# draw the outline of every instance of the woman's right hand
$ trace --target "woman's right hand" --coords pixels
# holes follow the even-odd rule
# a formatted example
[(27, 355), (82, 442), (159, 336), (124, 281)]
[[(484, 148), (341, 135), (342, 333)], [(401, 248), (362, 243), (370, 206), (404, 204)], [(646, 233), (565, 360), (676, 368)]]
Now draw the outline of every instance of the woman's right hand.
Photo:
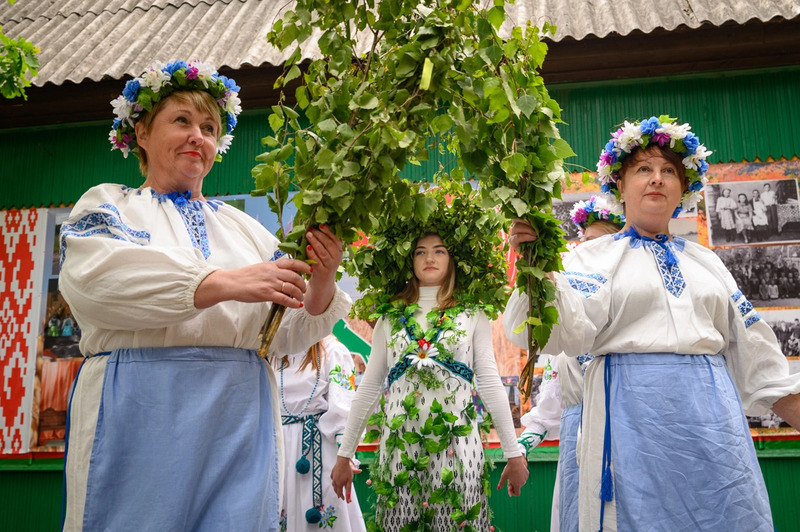
[(232, 270), (217, 270), (206, 276), (196, 289), (194, 297), (195, 307), (199, 309), (207, 308), (223, 301), (258, 302), (272, 302), (291, 308), (298, 308), (303, 306), (302, 302), (307, 288), (306, 283), (301, 274), (306, 275), (311, 274), (311, 266), (300, 260), (284, 258), (273, 261), (259, 263)]
[(521, 219), (513, 219), (509, 234), (509, 242), (513, 249), (519, 254), (521, 249), (521, 244), (528, 242), (535, 241), (538, 236), (530, 223)]
[(336, 463), (333, 468), (331, 474), (332, 485), (334, 492), (338, 498), (344, 500), (349, 504), (351, 501), (351, 495), (353, 476), (353, 470), (351, 466), (351, 459), (338, 455)]

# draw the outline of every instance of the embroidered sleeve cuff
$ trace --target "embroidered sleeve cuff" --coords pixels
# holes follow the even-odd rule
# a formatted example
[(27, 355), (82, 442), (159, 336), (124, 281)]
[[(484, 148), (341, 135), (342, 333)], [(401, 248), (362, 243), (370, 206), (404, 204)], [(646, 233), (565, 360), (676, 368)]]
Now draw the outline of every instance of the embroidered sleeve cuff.
[(540, 433), (529, 431), (524, 431), (517, 440), (520, 447), (525, 449), (524, 454), (526, 455), (543, 441), (547, 433), (547, 431)]

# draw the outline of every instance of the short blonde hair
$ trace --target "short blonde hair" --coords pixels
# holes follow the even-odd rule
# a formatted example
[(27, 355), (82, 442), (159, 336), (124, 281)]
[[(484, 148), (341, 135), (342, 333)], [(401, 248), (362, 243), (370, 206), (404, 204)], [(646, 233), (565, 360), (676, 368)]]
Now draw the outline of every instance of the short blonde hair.
[[(222, 123), (218, 105), (213, 96), (207, 92), (198, 90), (179, 90), (162, 99), (154, 105), (150, 111), (144, 114), (140, 120), (148, 133), (151, 131), (153, 123), (156, 117), (170, 99), (175, 99), (182, 103), (190, 104), (194, 105), (197, 110), (211, 115), (219, 135), (222, 131)], [(146, 178), (148, 173), (148, 164), (146, 151), (137, 144), (133, 151), (137, 156), (139, 160), (139, 166), (141, 174)]]

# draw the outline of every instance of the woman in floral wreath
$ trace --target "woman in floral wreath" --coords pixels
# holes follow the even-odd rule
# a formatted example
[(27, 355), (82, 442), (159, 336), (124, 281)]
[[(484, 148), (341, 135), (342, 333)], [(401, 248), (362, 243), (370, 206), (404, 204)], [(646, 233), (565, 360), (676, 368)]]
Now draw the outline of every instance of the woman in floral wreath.
[[(337, 452), (355, 390), (355, 365), (352, 355), (346, 346), (331, 334), (304, 352), (274, 360), (273, 365), (278, 373), (281, 413), (286, 454), (284, 477), (285, 486), (281, 512), (281, 531), (299, 532), (323, 529), (348, 532), (364, 532), (366, 528), (355, 492), (351, 504), (341, 503), (336, 497), (328, 480), (332, 469), (337, 460)], [(355, 472), (360, 472), (355, 462), (350, 465)]]
[(145, 182), (138, 188), (102, 183), (84, 194), (61, 229), (61, 263), (60, 288), (82, 331), (80, 347), (85, 357), (70, 400), (66, 461), (66, 530), (254, 530), (277, 531), (280, 510), (281, 432), (274, 373), (257, 353), (260, 331), (273, 302), (289, 307), (272, 347), (279, 352), (300, 352), (330, 333), (334, 324), (350, 310), (351, 300), (334, 285), (342, 255), (341, 242), (327, 229), (308, 231), (309, 256), (316, 261), (313, 272), (304, 261), (278, 258), (277, 239), (253, 219), (232, 206), (203, 196), (202, 183), (221, 152), (227, 150), (240, 108), (237, 85), (204, 63), (177, 61), (166, 65), (157, 63), (126, 85), (122, 96), (112, 102), (117, 116), (111, 131), (112, 148), (137, 155)]
[[(517, 441), (526, 455), (545, 439), (559, 439), (559, 456), (551, 512), (551, 532), (578, 532), (578, 482), (579, 472), (576, 454), (576, 445), (580, 424), (583, 396), (583, 373), (586, 367), (594, 358), (590, 353), (577, 358), (568, 357), (562, 353), (557, 356), (544, 355), (545, 364), (542, 383), (535, 406), (519, 420), (524, 428)], [(619, 232), (625, 224), (625, 217), (618, 205), (602, 196), (592, 196), (589, 200), (576, 202), (570, 212), (570, 218), (577, 227), (582, 242), (587, 242)], [(505, 320), (503, 325), (511, 341), (518, 341), (523, 337), (513, 334), (512, 320)], [(521, 344), (519, 348), (528, 349), (527, 344)], [(514, 251), (521, 252), (517, 243)]]
[[(704, 183), (709, 153), (687, 125), (665, 115), (634, 123), (626, 122), (609, 140), (597, 165), (601, 189), (625, 204), (626, 227), (618, 234), (581, 245), (564, 260), (565, 272), (552, 274), (556, 282), (559, 320), (544, 350), (577, 357), (589, 351), (597, 357), (585, 370), (581, 440), (578, 447), (580, 470), (580, 530), (611, 530), (773, 530), (768, 498), (744, 412), (757, 416), (771, 410), (795, 427), (800, 427), (800, 375), (792, 375), (772, 331), (746, 299), (719, 258), (707, 248), (669, 234), (669, 219), (694, 203)], [(504, 317), (518, 323), (523, 319), (527, 305), (524, 295), (513, 294)], [(532, 227), (517, 223), (511, 228), (511, 238), (520, 244), (537, 238)]]
[[(501, 226), (493, 226), (496, 235), (484, 235), (469, 221), (481, 215), (476, 204), (471, 211), (459, 206), (447, 207), (441, 194), (438, 206), (451, 223), (436, 222), (416, 228), (420, 232), (411, 234), (412, 277), (392, 300), (377, 307), (370, 359), (353, 403), (332, 479), (336, 495), (349, 500), (352, 480), (350, 462), (367, 424), (380, 427), (368, 433), (365, 442), (380, 438), (378, 462), (371, 468), (372, 483), (377, 495), (375, 524), (380, 531), (392, 532), (407, 529), (441, 532), (457, 529), (475, 532), (492, 530), (487, 499), (488, 475), (472, 392), (474, 384), (491, 415), (507, 461), (498, 489), (508, 481), (508, 494), (517, 496), (528, 475), (527, 463), (519, 450), (507, 395), (500, 379), (494, 355), (489, 320), (480, 306), (466, 304), (459, 299), (459, 293), (472, 284), (463, 271), (473, 267), (476, 282), (502, 289), (505, 277), (502, 273), (502, 261), (483, 266), (475, 261), (482, 257), (465, 243), (492, 251)], [(376, 246), (394, 250), (403, 246), (380, 235), (372, 239)], [(396, 232), (399, 239), (409, 236), (405, 228)], [(449, 233), (461, 225), (467, 226), (457, 235)], [(380, 399), (381, 411), (370, 417)], [(497, 274), (498, 285), (488, 276)], [(385, 399), (382, 392), (389, 377)]]

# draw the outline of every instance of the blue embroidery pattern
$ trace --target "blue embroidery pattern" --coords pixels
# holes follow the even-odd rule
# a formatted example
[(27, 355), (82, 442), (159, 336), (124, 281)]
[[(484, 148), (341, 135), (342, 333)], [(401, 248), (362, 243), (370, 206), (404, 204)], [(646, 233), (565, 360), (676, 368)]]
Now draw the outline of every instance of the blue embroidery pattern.
[(575, 290), (581, 293), (584, 297), (588, 298), (599, 290), (607, 281), (605, 277), (599, 274), (570, 271), (571, 272), (564, 272), (571, 287)]
[[(464, 363), (450, 359), (445, 359), (433, 358), (434, 361), (455, 375), (460, 377), (469, 383), (472, 382), (474, 373), (472, 369)], [(404, 356), (393, 366), (388, 375), (388, 386), (404, 375), (407, 369), (412, 365), (412, 361), (408, 357)]]
[(685, 287), (685, 282), (678, 264), (678, 259), (674, 252), (685, 249), (686, 239), (676, 237), (671, 242), (666, 234), (657, 234), (655, 239), (640, 235), (632, 225), (625, 232), (614, 234), (615, 241), (624, 238), (629, 238), (630, 245), (633, 249), (643, 246), (649, 249), (653, 254), (660, 271), (665, 289), (676, 297), (680, 297)]
[[(152, 191), (153, 197), (157, 198), (160, 204), (168, 200), (172, 201), (178, 212), (180, 213), (194, 248), (200, 249), (205, 259), (209, 257), (210, 253), (204, 215), (202, 209), (203, 202), (198, 200), (190, 200), (191, 196), (191, 191), (187, 191), (183, 193), (172, 192), (167, 194), (162, 194)], [(216, 210), (219, 205), (213, 204), (211, 207)]]
[(275, 251), (271, 259), (271, 261), (274, 261), (280, 258), (281, 257), (286, 255), (287, 254), (283, 251), (279, 249)]
[(745, 298), (741, 290), (738, 290), (731, 295), (731, 299), (733, 300), (734, 304), (744, 320), (745, 327), (748, 328), (761, 319), (760, 315), (755, 310), (751, 302)]
[(93, 212), (71, 223), (62, 223), (60, 235), (60, 263), (62, 267), (66, 256), (68, 236), (85, 237), (96, 235), (107, 235), (109, 238), (131, 242), (140, 245), (147, 245), (150, 240), (150, 232), (133, 229), (124, 223), (117, 208), (110, 204), (102, 204), (98, 208), (108, 212)]
[(583, 374), (584, 375), (589, 363), (596, 357), (588, 353), (585, 354), (578, 356), (577, 359), (580, 365)]
[(667, 256), (667, 252), (661, 245), (654, 245), (646, 241), (645, 246), (649, 248), (655, 257), (658, 266), (660, 270), (664, 286), (667, 290), (676, 297), (680, 297), (685, 287), (685, 282), (678, 264), (670, 264)]
[(748, 328), (752, 325), (757, 322), (762, 318), (760, 316), (757, 312), (745, 320), (745, 327)]
[(738, 309), (741, 314), (743, 317), (750, 313), (750, 312), (754, 310), (754, 309), (753, 305), (749, 301), (745, 299), (744, 301), (738, 304)]

